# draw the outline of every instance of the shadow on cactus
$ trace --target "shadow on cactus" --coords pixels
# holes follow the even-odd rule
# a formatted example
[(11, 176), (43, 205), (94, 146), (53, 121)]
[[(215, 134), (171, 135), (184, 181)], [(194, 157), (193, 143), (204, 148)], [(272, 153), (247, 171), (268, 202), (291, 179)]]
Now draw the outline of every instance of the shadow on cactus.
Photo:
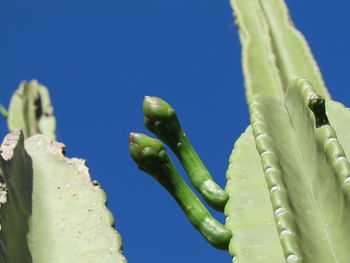
[(181, 177), (167, 155), (162, 143), (145, 135), (134, 133), (130, 135), (130, 154), (140, 169), (151, 175), (164, 186), (180, 206), (193, 226), (215, 247), (228, 250), (236, 263), (279, 262), (325, 262), (348, 262), (350, 255), (350, 215), (349, 211), (350, 177), (350, 166), (346, 156), (350, 156), (350, 138), (347, 132), (350, 127), (350, 113), (344, 106), (331, 100), (315, 61), (305, 40), (292, 24), (285, 3), (281, 0), (231, 0), (239, 30), (242, 45), (243, 67), (247, 100), (251, 118), (251, 124), (237, 141), (230, 159), (225, 191), (216, 184), (187, 139), (174, 110), (168, 103), (156, 97), (145, 97), (143, 105), (146, 126), (152, 133), (169, 146), (184, 167), (192, 184), (208, 205), (219, 211), (224, 211), (227, 219), (225, 226), (216, 221)]

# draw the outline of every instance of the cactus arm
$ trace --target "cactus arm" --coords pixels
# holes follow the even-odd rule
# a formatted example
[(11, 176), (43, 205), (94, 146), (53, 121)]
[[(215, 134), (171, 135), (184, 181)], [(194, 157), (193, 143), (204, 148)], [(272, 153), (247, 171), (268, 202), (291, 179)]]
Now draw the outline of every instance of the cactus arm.
[(283, 0), (259, 0), (261, 6), (269, 26), (272, 44), (278, 65), (280, 69), (280, 75), (285, 88), (287, 87), (290, 79), (296, 76), (300, 76), (307, 79), (312, 83), (316, 93), (325, 98), (330, 98), (330, 96), (323, 80), (318, 66), (306, 41), (303, 35), (294, 27), (289, 15), (287, 7)]
[(129, 148), (132, 157), (137, 164), (139, 168), (149, 174), (159, 182), (173, 197), (182, 209), (191, 223), (202, 235), (210, 244), (219, 249), (227, 249), (230, 240), (232, 236), (231, 231), (226, 228), (212, 217), (208, 211), (194, 193), (188, 186), (179, 174), (177, 170), (168, 156), (161, 142), (142, 134), (132, 133), (130, 136), (130, 141)]
[(0, 115), (1, 115), (5, 118), (9, 117), (8, 116), (8, 113), (5, 107), (0, 103)]
[(348, 207), (349, 202), (350, 166), (346, 156), (346, 151), (350, 154), (350, 138), (348, 134), (350, 119), (350, 111), (340, 104), (323, 98), (317, 95), (309, 82), (296, 77), (290, 84), (283, 104), (273, 98), (257, 97), (250, 106), (254, 139), (252, 138), (250, 127), (237, 141), (231, 157), (227, 177), (228, 181), (226, 189), (231, 195), (225, 209), (227, 220), (226, 226), (234, 232), (228, 250), (238, 263), (271, 262), (282, 262), (284, 257), (286, 262), (347, 262), (349, 247), (349, 241), (346, 234), (350, 229)]
[(121, 239), (119, 235), (113, 228), (114, 221), (112, 215), (105, 205), (107, 197), (97, 182), (91, 182), (89, 172), (84, 160), (74, 158), (70, 159), (63, 156), (64, 145), (48, 139), (42, 135), (37, 135), (26, 139), (25, 147), (33, 162), (34, 177), (33, 184), (33, 196), (32, 215), (29, 221), (30, 227), (28, 239), (34, 262), (58, 262), (69, 262), (72, 258), (76, 262), (94, 262), (107, 263), (112, 262), (125, 263), (126, 260), (121, 251)]
[(174, 109), (166, 102), (159, 98), (146, 96), (144, 100), (143, 106), (145, 122), (146, 127), (160, 139), (166, 143), (172, 150), (176, 154), (187, 173), (193, 185), (203, 197), (204, 199), (210, 206), (219, 211), (223, 211), (229, 196), (220, 186), (216, 184), (208, 171), (191, 145), (186, 135), (182, 130)]
[(56, 120), (53, 114), (53, 107), (52, 107), (49, 94), (48, 89), (41, 85), (39, 85), (38, 91), (38, 95), (40, 99), (40, 108), (42, 112), (41, 113), (39, 118), (38, 119), (37, 124), (39, 133), (47, 136), (47, 137), (51, 139), (55, 139), (56, 135), (55, 136), (56, 124)]
[(29, 83), (25, 82), (21, 83), (18, 90), (14, 94), (10, 102), (7, 121), (8, 121), (8, 126), (11, 131), (18, 128), (22, 129), (26, 137), (29, 137), (36, 134), (43, 134), (51, 139), (55, 139), (55, 133), (56, 123), (55, 118), (53, 115), (53, 109), (51, 105), (49, 94), (46, 88), (38, 83), (35, 79)]
[(231, 4), (234, 9), (235, 20), (239, 27), (239, 34), (242, 47), (242, 65), (245, 78), (245, 84), (247, 100), (250, 102), (253, 95), (258, 95), (271, 96), (281, 98), (283, 95), (283, 90), (278, 68), (275, 59), (271, 43), (268, 25), (265, 17), (264, 17), (258, 0), (251, 0), (245, 1), (235, 0), (231, 0)]
[(245, 85), (247, 92), (247, 100), (251, 103), (251, 97), (259, 95), (265, 96), (269, 96), (282, 99), (288, 85), (288, 81), (295, 76), (300, 76), (308, 79), (317, 87), (316, 91), (325, 98), (329, 98), (329, 94), (325, 86), (316, 63), (306, 42), (302, 36), (292, 25), (286, 8), (282, 0), (270, 0), (266, 1), (254, 0), (231, 0), (231, 4), (234, 9), (235, 17), (239, 27), (240, 37), (242, 45), (242, 58), (243, 70), (245, 77)]
[[(329, 125), (324, 125), (316, 129), (315, 120), (308, 107), (314, 97), (311, 85), (306, 81), (295, 78), (288, 91), (284, 108), (279, 102), (270, 99), (258, 98), (256, 102), (251, 105), (253, 131), (258, 149), (262, 162), (268, 188), (278, 187), (278, 191), (272, 191), (270, 195), (279, 234), (287, 230), (292, 234), (281, 236), (281, 242), (285, 252), (286, 258), (293, 256), (296, 262), (310, 262), (314, 261), (333, 262), (345, 262), (349, 248), (349, 242), (343, 233), (350, 230), (349, 220), (350, 216), (346, 211), (348, 192), (338, 191), (338, 185), (344, 185), (344, 181), (340, 179), (338, 170), (333, 168), (330, 162), (326, 157), (328, 149), (324, 149), (325, 139), (323, 134)], [(333, 214), (341, 214), (341, 218), (335, 219)], [(317, 254), (316, 251), (323, 251)]]
[(54, 263), (71, 262), (73, 258), (75, 262), (127, 263), (121, 251), (121, 239), (119, 235), (113, 228), (113, 217), (105, 206), (106, 196), (97, 183), (91, 182), (88, 170), (83, 160), (73, 158), (69, 159), (63, 156), (63, 144), (52, 141), (42, 135), (37, 135), (24, 140), (23, 133), (17, 129), (6, 137), (1, 147), (2, 155), (0, 159), (1, 175), (6, 187), (6, 201), (1, 189), (0, 210), (0, 261), (8, 263), (42, 263), (50, 262)]
[(268, 189), (265, 182), (264, 175), (259, 155), (256, 149), (254, 138), (252, 132), (250, 125), (236, 142), (230, 158), (230, 164), (226, 174), (227, 180), (226, 190), (230, 194), (230, 198), (225, 208), (225, 214), (227, 218), (226, 226), (234, 232), (233, 237), (230, 242), (229, 249), (230, 254), (235, 257), (235, 263), (244, 263), (285, 262), (284, 255), (275, 223)]

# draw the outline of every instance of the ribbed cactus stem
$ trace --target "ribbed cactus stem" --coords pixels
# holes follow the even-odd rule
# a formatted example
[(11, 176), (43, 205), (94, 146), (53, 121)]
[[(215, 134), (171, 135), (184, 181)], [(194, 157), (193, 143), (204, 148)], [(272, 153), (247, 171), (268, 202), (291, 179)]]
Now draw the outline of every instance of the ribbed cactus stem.
[(165, 101), (159, 98), (146, 96), (143, 103), (144, 119), (146, 127), (169, 146), (179, 159), (184, 168), (189, 176), (191, 182), (210, 206), (219, 211), (223, 211), (229, 196), (220, 186), (215, 183), (209, 172), (198, 156), (181, 127), (179, 121), (173, 108)]
[(130, 133), (129, 143), (130, 154), (140, 169), (151, 175), (154, 178), (170, 193), (184, 212), (191, 223), (202, 235), (210, 244), (217, 248), (226, 250), (232, 235), (231, 231), (229, 230), (212, 217), (208, 211), (182, 178), (179, 174), (165, 150), (161, 142), (143, 134), (135, 133)]
[(0, 263), (71, 262), (79, 263), (83, 262), (116, 263), (127, 263), (122, 251), (122, 241), (120, 236), (114, 229), (114, 218), (106, 206), (106, 195), (97, 182), (92, 182), (89, 172), (84, 160), (75, 158), (66, 158), (63, 154), (65, 146), (42, 135), (36, 135), (24, 140), (24, 134), (19, 128), (7, 135), (0, 147)]
[[(275, 99), (260, 97), (255, 98), (250, 106), (252, 127), (257, 149), (260, 155), (262, 165), (270, 196), (277, 228), (287, 262), (309, 262), (313, 261), (334, 262), (345, 262), (346, 252), (349, 248), (346, 236), (342, 233), (350, 230), (349, 220), (350, 216), (346, 213), (342, 213), (348, 206), (349, 197), (347, 187), (350, 176), (350, 166), (340, 145), (337, 141), (335, 133), (328, 120), (325, 109), (325, 100), (315, 92), (310, 82), (301, 78), (294, 78), (290, 83), (283, 103)], [(334, 217), (331, 213), (339, 213), (339, 217)], [(313, 253), (316, 251), (322, 251), (322, 255)]]
[(53, 109), (47, 88), (40, 84), (35, 80), (28, 82), (24, 81), (20, 84), (19, 88), (13, 95), (9, 105), (7, 122), (10, 131), (14, 130), (18, 128), (22, 129), (26, 138), (36, 134), (43, 134), (51, 139), (55, 139), (56, 120), (53, 114)]

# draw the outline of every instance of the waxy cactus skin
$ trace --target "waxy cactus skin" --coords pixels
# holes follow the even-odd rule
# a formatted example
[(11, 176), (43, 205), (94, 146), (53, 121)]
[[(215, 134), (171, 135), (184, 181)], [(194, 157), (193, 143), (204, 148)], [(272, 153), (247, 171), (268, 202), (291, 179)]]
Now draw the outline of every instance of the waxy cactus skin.
[(10, 132), (4, 139), (0, 149), (0, 263), (52, 263), (73, 262), (126, 263), (126, 259), (123, 254), (121, 237), (114, 229), (114, 218), (106, 206), (106, 196), (97, 181), (92, 181), (84, 160), (75, 158), (65, 158), (64, 153), (65, 146), (55, 141), (55, 120), (47, 89), (35, 81), (21, 83), (20, 87), (13, 96), (8, 113), (4, 115), (8, 121)]
[(303, 36), (293, 27), (284, 0), (231, 0), (232, 5), (242, 44), (243, 70), (251, 124), (235, 144), (226, 176), (228, 180), (225, 191), (216, 185), (190, 144), (172, 107), (160, 98), (146, 96), (143, 105), (146, 127), (169, 146), (184, 167), (193, 185), (203, 197), (206, 203), (219, 211), (223, 210), (227, 218), (226, 227), (233, 232), (228, 249), (235, 263), (284, 262), (302, 262), (347, 263), (350, 257), (350, 206), (349, 202), (350, 180), (350, 165), (347, 158), (350, 153), (350, 141), (346, 134), (350, 121), (350, 113), (341, 105), (331, 100), (317, 65)]
[(213, 218), (208, 211), (194, 193), (187, 185), (178, 172), (165, 150), (161, 142), (146, 135), (135, 133), (131, 133), (129, 139), (129, 148), (131, 155), (139, 169), (149, 174), (159, 182), (173, 197), (179, 205), (191, 223), (202, 235), (210, 244), (219, 249), (227, 250), (232, 234), (230, 230), (226, 228)]
[(229, 197), (227, 193), (219, 186), (215, 183), (210, 174), (191, 145), (186, 135), (181, 128), (179, 121), (173, 108), (166, 102), (159, 98), (146, 96), (143, 103), (144, 118), (145, 126), (160, 139), (164, 141), (169, 146), (179, 159), (183, 166), (189, 176), (191, 182), (209, 205), (219, 211), (223, 211)]

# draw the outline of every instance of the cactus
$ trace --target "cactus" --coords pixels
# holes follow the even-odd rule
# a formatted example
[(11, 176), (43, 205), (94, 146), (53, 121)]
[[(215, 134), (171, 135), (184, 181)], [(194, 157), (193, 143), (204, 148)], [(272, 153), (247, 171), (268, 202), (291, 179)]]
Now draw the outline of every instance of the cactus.
[[(224, 190), (217, 185), (188, 140), (172, 107), (160, 98), (146, 96), (143, 105), (145, 126), (173, 151), (188, 175), (191, 183), (209, 206), (224, 213), (227, 218), (225, 226), (218, 222), (181, 177), (160, 141), (139, 133), (130, 133), (129, 148), (131, 156), (141, 170), (151, 175), (172, 195), (196, 230), (214, 247), (228, 251), (236, 263), (281, 262), (338, 262), (348, 262), (350, 245), (348, 235), (350, 231), (349, 205), (350, 165), (346, 157), (350, 155), (350, 112), (342, 104), (332, 101), (308, 46), (301, 34), (292, 26), (284, 0), (231, 0), (240, 33), (247, 100), (252, 122), (235, 144), (227, 173), (227, 184)], [(73, 257), (75, 262), (126, 262), (122, 249), (121, 238), (114, 228), (113, 218), (106, 206), (106, 197), (97, 181), (91, 181), (88, 169), (83, 160), (64, 157), (64, 145), (55, 141), (55, 129), (56, 123), (47, 89), (35, 81), (22, 83), (12, 98), (8, 112), (0, 103), (0, 114), (7, 119), (10, 132), (5, 138), (0, 149), (0, 262), (9, 263), (71, 262)]]
[(126, 260), (121, 250), (121, 239), (118, 233), (113, 229), (114, 222), (113, 217), (106, 207), (106, 196), (97, 181), (91, 181), (88, 169), (82, 159), (63, 157), (64, 145), (53, 140), (55, 124), (49, 97), (46, 88), (34, 81), (29, 83), (23, 82), (12, 98), (8, 114), (9, 129), (13, 131), (6, 136), (1, 146), (0, 167), (0, 262), (7, 263), (71, 262), (73, 258), (75, 262), (116, 262), (125, 263)]
[[(350, 113), (342, 104), (332, 101), (323, 81), (319, 69), (303, 36), (295, 29), (290, 20), (287, 8), (282, 0), (231, 0), (238, 26), (242, 45), (243, 67), (247, 100), (251, 117), (251, 124), (234, 145), (227, 174), (227, 184), (225, 190), (229, 197), (225, 199), (221, 188), (217, 185), (192, 148), (182, 129), (174, 110), (167, 102), (155, 97), (145, 97), (143, 106), (146, 127), (169, 146), (184, 167), (193, 185), (203, 197), (205, 202), (220, 211), (223, 206), (226, 218), (225, 230), (233, 232), (227, 249), (237, 263), (271, 262), (275, 263), (284, 262), (347, 262), (350, 255), (350, 215), (347, 211), (349, 207), (350, 164), (347, 159), (350, 153), (350, 141), (347, 134), (350, 118)], [(159, 176), (154, 176), (153, 170), (159, 171), (162, 177), (168, 176), (162, 168), (165, 163), (158, 158), (147, 159), (147, 165), (152, 167), (152, 171), (145, 169), (139, 162), (140, 153), (135, 157), (135, 142), (131, 138), (130, 145), (131, 154), (140, 169), (150, 174), (159, 181)], [(196, 197), (186, 196), (186, 192), (178, 191), (177, 196), (171, 193), (183, 209), (183, 204), (177, 200)], [(205, 234), (193, 224), (210, 243), (207, 237), (220, 238), (222, 234), (214, 231)], [(160, 183), (170, 192), (175, 188), (170, 180)], [(192, 223), (191, 214), (188, 210), (182, 209)]]
[(181, 128), (175, 112), (169, 104), (159, 98), (146, 96), (143, 105), (145, 126), (167, 144), (177, 156), (181, 162), (189, 176), (191, 181), (194, 186), (201, 194), (208, 204), (218, 211), (223, 211), (225, 205), (228, 199), (228, 194), (216, 184), (196, 153)]
[(161, 142), (145, 135), (132, 133), (130, 136), (130, 152), (132, 157), (140, 169), (148, 173), (158, 181), (174, 198), (180, 206), (187, 216), (192, 225), (200, 232), (207, 241), (215, 247), (221, 249), (227, 249), (232, 235), (231, 231), (226, 228), (213, 218), (204, 206), (188, 186), (179, 174), (166, 152)]
[(48, 91), (45, 87), (39, 84), (36, 80), (33, 80), (28, 83), (24, 81), (20, 85), (18, 89), (14, 94), (11, 100), (7, 114), (8, 126), (11, 132), (12, 131), (17, 128), (21, 127), (26, 138), (39, 133), (45, 135), (51, 139), (55, 139), (55, 131), (56, 123)]

